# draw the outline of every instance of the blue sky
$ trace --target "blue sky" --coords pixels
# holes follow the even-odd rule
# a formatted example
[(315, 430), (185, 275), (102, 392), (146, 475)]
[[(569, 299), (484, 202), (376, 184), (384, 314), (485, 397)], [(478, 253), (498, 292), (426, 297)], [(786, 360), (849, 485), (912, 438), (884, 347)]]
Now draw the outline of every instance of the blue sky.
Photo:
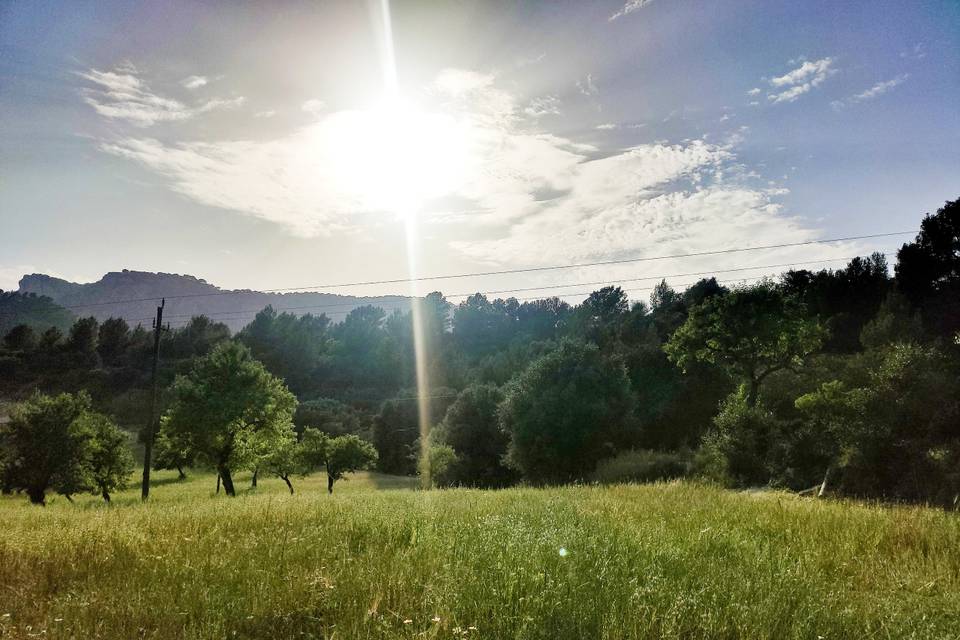
[[(586, 3), (391, 3), (391, 21), (399, 100), (384, 101), (385, 36), (380, 4), (357, 2), (226, 3), (3, 2), (0, 15), (0, 288), (14, 288), (21, 274), (38, 271), (86, 281), (121, 268), (188, 273), (228, 287), (270, 288), (404, 276), (409, 268), (404, 217), (416, 212), (419, 272), (448, 273), (664, 254), (914, 229), (925, 212), (960, 194), (960, 3), (688, 0), (611, 1)], [(874, 249), (891, 250), (897, 239), (539, 274), (444, 282), (446, 293), (604, 280), (619, 282), (644, 276), (847, 257)], [(393, 285), (355, 289), (356, 294), (404, 291)], [(643, 300), (647, 284), (633, 282), (630, 297)]]

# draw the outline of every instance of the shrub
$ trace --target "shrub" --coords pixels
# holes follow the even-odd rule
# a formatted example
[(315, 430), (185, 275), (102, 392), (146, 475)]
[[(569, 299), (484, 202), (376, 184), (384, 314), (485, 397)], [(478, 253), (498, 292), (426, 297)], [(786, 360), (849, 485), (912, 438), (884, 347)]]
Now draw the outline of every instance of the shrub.
[(689, 474), (692, 462), (692, 454), (687, 450), (669, 452), (649, 450), (627, 450), (611, 458), (601, 461), (592, 475), (592, 480), (604, 484), (634, 482), (644, 483), (683, 477)]

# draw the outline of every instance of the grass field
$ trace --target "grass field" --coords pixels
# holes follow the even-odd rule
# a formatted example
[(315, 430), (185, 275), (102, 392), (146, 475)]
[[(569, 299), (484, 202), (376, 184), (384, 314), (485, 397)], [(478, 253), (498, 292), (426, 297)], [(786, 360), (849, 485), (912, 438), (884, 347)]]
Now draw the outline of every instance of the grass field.
[(0, 499), (0, 638), (684, 638), (960, 638), (960, 517), (934, 510), (812, 501), (775, 493), (745, 494), (689, 484), (545, 489), (414, 491), (409, 480), (361, 474), (339, 484), (333, 497), (326, 494), (323, 473), (297, 484), (298, 494), (290, 497), (279, 480), (262, 480), (258, 489), (234, 499), (214, 495), (214, 476), (194, 474), (185, 483), (160, 473), (149, 505), (140, 505), (135, 489), (118, 496), (110, 508), (90, 497), (72, 504), (55, 497), (47, 508), (31, 507), (22, 496)]

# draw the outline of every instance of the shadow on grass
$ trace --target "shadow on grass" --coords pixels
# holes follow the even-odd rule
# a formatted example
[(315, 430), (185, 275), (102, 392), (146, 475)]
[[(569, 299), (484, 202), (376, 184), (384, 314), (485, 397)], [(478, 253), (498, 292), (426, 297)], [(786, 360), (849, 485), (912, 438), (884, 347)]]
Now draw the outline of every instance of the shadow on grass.
[(418, 477), (389, 475), (373, 472), (369, 472), (368, 476), (369, 480), (377, 490), (414, 490), (420, 488), (420, 481)]

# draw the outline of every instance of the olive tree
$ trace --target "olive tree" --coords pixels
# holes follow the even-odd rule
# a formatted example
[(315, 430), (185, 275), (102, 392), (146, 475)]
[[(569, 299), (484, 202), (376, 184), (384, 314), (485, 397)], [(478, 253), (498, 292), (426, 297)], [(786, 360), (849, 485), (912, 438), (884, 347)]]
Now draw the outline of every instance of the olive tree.
[(90, 396), (81, 392), (75, 395), (66, 393), (55, 396), (38, 394), (14, 407), (10, 421), (0, 427), (0, 447), (3, 451), (3, 476), (5, 488), (25, 491), (33, 504), (44, 505), (48, 489), (69, 497), (73, 494), (88, 491), (101, 494), (108, 502), (110, 492), (123, 487), (133, 467), (127, 435), (106, 416), (93, 411)]
[(280, 446), (293, 431), (292, 420), (297, 400), (281, 380), (268, 372), (263, 365), (252, 357), (248, 348), (236, 342), (225, 342), (217, 346), (208, 355), (198, 359), (188, 374), (177, 377), (173, 389), (174, 401), (163, 420), (162, 431), (173, 441), (188, 441), (193, 451), (217, 469), (227, 494), (235, 497), (232, 470), (251, 466), (251, 458), (264, 442)]
[(325, 463), (328, 480), (328, 492), (332, 494), (335, 481), (343, 478), (345, 473), (368, 469), (376, 463), (378, 453), (372, 444), (355, 435), (349, 434), (329, 439), (326, 444)]

